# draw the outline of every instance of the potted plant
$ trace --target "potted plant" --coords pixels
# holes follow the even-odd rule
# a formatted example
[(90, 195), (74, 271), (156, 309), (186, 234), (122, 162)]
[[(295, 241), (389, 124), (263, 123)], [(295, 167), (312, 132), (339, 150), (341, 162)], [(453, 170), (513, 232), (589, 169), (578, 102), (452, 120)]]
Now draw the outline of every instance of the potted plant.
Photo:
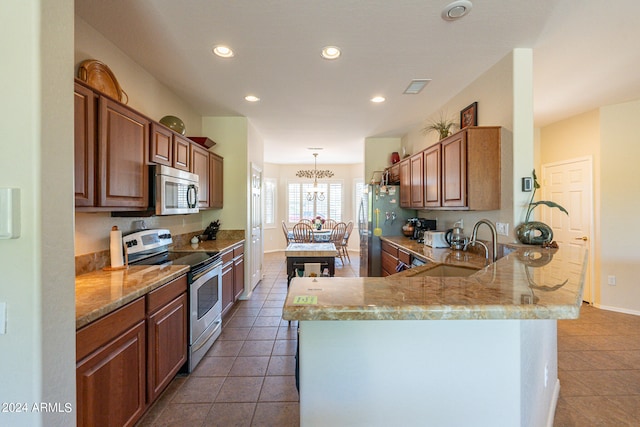
[(533, 192), (527, 210), (525, 217), (525, 221), (516, 228), (516, 234), (519, 241), (524, 244), (543, 245), (552, 241), (553, 237), (553, 232), (550, 226), (540, 221), (530, 221), (531, 213), (538, 205), (545, 205), (551, 208), (556, 208), (568, 215), (568, 211), (563, 207), (555, 202), (546, 200), (534, 201), (536, 190), (540, 188), (534, 168), (532, 172), (533, 184)]
[(453, 119), (446, 118), (444, 113), (440, 112), (438, 119), (431, 121), (427, 126), (422, 129), (424, 134), (434, 131), (438, 132), (441, 140), (449, 136), (458, 125)]

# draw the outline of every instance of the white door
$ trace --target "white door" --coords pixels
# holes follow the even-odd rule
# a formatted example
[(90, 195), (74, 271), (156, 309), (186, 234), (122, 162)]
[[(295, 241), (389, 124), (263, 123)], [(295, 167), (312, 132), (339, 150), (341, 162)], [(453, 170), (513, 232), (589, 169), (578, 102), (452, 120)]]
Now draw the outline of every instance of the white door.
[(252, 162), (251, 167), (251, 250), (251, 254), (249, 266), (250, 288), (252, 291), (261, 279), (262, 275), (261, 270), (263, 262), (262, 215), (262, 206), (261, 202), (262, 188), (262, 170)]
[[(592, 289), (593, 277), (592, 271), (593, 265), (593, 198), (592, 159), (589, 157), (542, 165), (542, 200), (554, 201), (568, 210), (568, 216), (557, 209), (552, 209), (545, 206), (538, 207), (542, 210), (541, 220), (552, 227), (554, 240), (562, 247), (580, 247), (589, 249), (589, 260), (585, 276), (583, 300), (593, 304), (594, 289)], [(582, 259), (575, 259), (576, 269), (582, 264)], [(568, 251), (570, 256), (579, 252)]]

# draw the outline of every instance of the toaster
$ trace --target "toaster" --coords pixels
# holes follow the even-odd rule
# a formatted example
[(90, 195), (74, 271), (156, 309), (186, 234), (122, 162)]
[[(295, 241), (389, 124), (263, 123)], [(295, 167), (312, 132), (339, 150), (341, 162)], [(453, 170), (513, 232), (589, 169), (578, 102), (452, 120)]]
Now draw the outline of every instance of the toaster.
[(434, 248), (448, 248), (451, 246), (447, 242), (445, 235), (446, 235), (446, 231), (431, 231), (429, 230), (424, 232), (424, 242), (425, 246), (428, 246)]

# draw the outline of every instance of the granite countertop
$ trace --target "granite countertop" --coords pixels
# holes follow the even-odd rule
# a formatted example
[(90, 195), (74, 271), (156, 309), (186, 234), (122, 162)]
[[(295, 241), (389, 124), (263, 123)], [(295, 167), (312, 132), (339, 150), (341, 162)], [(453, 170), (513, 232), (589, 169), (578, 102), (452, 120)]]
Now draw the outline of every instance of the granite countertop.
[[(123, 270), (99, 270), (76, 276), (75, 284), (76, 294), (76, 330), (98, 319), (182, 275), (189, 271), (189, 267), (184, 265), (154, 266), (141, 265), (143, 266), (131, 266)], [(175, 244), (170, 249), (174, 251), (224, 251), (245, 240), (243, 238), (230, 238), (226, 239), (208, 240), (194, 245), (190, 244)]]
[(180, 276), (188, 272), (189, 267), (180, 265), (170, 265), (168, 266), (130, 266), (126, 269), (110, 271), (100, 270), (85, 274), (76, 277), (76, 330), (117, 309)]
[[(467, 277), (437, 277), (423, 276), (417, 277), (402, 273), (382, 278), (293, 278), (283, 312), (283, 318), (287, 320), (404, 320), (509, 319), (565, 319), (578, 317), (581, 303), (587, 257), (586, 250), (578, 248), (546, 249), (538, 247), (528, 247), (519, 249)], [(453, 264), (473, 266), (473, 262), (453, 258)], [(446, 254), (435, 254), (452, 262), (451, 250)], [(436, 267), (440, 262), (417, 268), (423, 270)]]
[(222, 252), (241, 242), (245, 240), (244, 238), (226, 238), (228, 239), (205, 240), (201, 241), (196, 244), (192, 244), (188, 242), (181, 244), (174, 244), (171, 248), (172, 251), (188, 251), (218, 251)]

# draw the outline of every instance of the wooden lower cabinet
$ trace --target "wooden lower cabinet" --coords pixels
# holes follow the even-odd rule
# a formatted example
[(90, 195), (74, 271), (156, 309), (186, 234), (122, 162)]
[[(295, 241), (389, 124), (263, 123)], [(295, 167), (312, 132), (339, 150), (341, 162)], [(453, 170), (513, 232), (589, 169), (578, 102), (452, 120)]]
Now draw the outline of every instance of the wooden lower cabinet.
[(93, 323), (77, 331), (76, 353), (78, 358), (76, 373), (77, 413), (77, 426), (131, 426), (141, 417), (146, 409), (145, 384), (145, 340), (144, 297), (139, 299)]
[(187, 360), (188, 332), (188, 313), (187, 284), (186, 277), (183, 276), (156, 290), (147, 295), (147, 309), (149, 313), (147, 321), (147, 398), (149, 402), (153, 402), (169, 384)]
[(231, 261), (223, 265), (222, 270), (222, 315), (224, 316), (232, 306), (234, 302), (234, 272), (233, 270), (234, 264), (232, 259)]
[(244, 243), (241, 244), (233, 248), (234, 260), (234, 302), (237, 301), (244, 291), (244, 281), (245, 277), (244, 270)]
[(132, 426), (140, 419), (146, 410), (166, 387), (187, 360), (188, 319), (186, 274), (78, 330), (76, 334), (76, 366), (77, 426)]
[(382, 277), (388, 276), (392, 274), (396, 273), (396, 268), (398, 264), (398, 247), (390, 243), (385, 241), (381, 241), (381, 271)]

